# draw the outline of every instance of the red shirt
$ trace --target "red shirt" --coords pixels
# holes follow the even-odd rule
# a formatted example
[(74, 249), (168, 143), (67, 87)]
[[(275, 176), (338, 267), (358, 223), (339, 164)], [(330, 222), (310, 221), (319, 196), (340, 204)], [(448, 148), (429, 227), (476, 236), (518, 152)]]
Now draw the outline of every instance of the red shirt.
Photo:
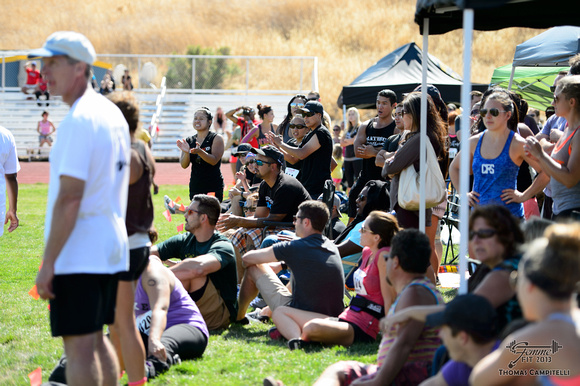
[(27, 68), (26, 70), (28, 78), (27, 76), (27, 79), (26, 84), (29, 85), (33, 85), (37, 84), (40, 76), (40, 72), (38, 70), (34, 70)]
[(47, 82), (44, 78), (40, 78), (38, 81), (38, 86), (41, 91), (46, 91), (47, 89)]

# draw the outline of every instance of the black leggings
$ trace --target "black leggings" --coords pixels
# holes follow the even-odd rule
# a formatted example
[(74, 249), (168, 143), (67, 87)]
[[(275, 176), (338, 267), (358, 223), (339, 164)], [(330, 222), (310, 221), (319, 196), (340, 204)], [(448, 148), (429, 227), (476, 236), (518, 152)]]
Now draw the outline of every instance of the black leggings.
[[(162, 333), (161, 342), (166, 350), (168, 361), (164, 362), (153, 356), (147, 356), (147, 365), (151, 377), (166, 371), (177, 362), (173, 357), (177, 354), (181, 360), (187, 360), (201, 357), (207, 346), (208, 340), (201, 330), (194, 326), (187, 324), (181, 324), (170, 327)], [(145, 351), (148, 352), (148, 336), (142, 333), (141, 336), (145, 346)], [(155, 370), (152, 375), (151, 370)]]
[(353, 187), (355, 180), (359, 175), (362, 168), (362, 159), (358, 159), (353, 161), (344, 161), (344, 178), (346, 181), (349, 188)]

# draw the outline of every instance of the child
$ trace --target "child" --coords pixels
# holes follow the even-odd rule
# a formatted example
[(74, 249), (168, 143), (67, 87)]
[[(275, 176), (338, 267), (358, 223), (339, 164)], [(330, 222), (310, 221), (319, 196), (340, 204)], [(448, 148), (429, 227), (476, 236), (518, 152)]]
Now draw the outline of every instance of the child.
[(340, 144), (334, 144), (333, 151), (332, 155), (337, 164), (336, 168), (331, 172), (331, 177), (335, 185), (335, 190), (340, 190), (341, 183), (343, 178), (343, 165), (344, 161), (343, 154), (343, 150)]
[[(42, 120), (38, 122), (37, 129), (38, 134), (39, 132), (39, 143), (40, 141), (39, 147), (42, 147), (46, 143), (50, 148), (52, 145), (53, 139), (49, 136), (54, 133), (56, 129), (52, 122), (48, 121), (48, 115), (49, 115), (47, 111), (43, 111), (42, 116)], [(40, 150), (38, 152), (40, 155)]]

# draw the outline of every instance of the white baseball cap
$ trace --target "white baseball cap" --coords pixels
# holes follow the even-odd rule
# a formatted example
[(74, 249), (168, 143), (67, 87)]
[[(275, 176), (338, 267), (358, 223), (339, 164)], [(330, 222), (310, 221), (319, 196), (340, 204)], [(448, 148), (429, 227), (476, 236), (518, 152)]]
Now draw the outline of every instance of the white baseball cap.
[(92, 44), (85, 36), (79, 33), (71, 31), (58, 31), (48, 37), (42, 48), (32, 50), (28, 55), (29, 58), (38, 57), (50, 57), (54, 56), (65, 55), (69, 57), (92, 65), (96, 59), (96, 53)]

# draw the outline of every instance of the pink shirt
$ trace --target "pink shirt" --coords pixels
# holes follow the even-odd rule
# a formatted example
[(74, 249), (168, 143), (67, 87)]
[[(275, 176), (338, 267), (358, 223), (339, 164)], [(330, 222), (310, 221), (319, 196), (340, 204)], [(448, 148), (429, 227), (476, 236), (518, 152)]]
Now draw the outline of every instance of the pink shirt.
[[(381, 253), (384, 251), (389, 251), (391, 247), (386, 247), (379, 250), (372, 262), (368, 266), (367, 264), (371, 257), (372, 253), (369, 247), (365, 247), (362, 252), (362, 262), (360, 267), (355, 274), (355, 284), (357, 295), (361, 296), (384, 307), (384, 300), (381, 290), (381, 279), (377, 263)], [(348, 307), (339, 316), (339, 318), (355, 324), (371, 337), (376, 338), (379, 331), (379, 320), (364, 311), (357, 312)]]

